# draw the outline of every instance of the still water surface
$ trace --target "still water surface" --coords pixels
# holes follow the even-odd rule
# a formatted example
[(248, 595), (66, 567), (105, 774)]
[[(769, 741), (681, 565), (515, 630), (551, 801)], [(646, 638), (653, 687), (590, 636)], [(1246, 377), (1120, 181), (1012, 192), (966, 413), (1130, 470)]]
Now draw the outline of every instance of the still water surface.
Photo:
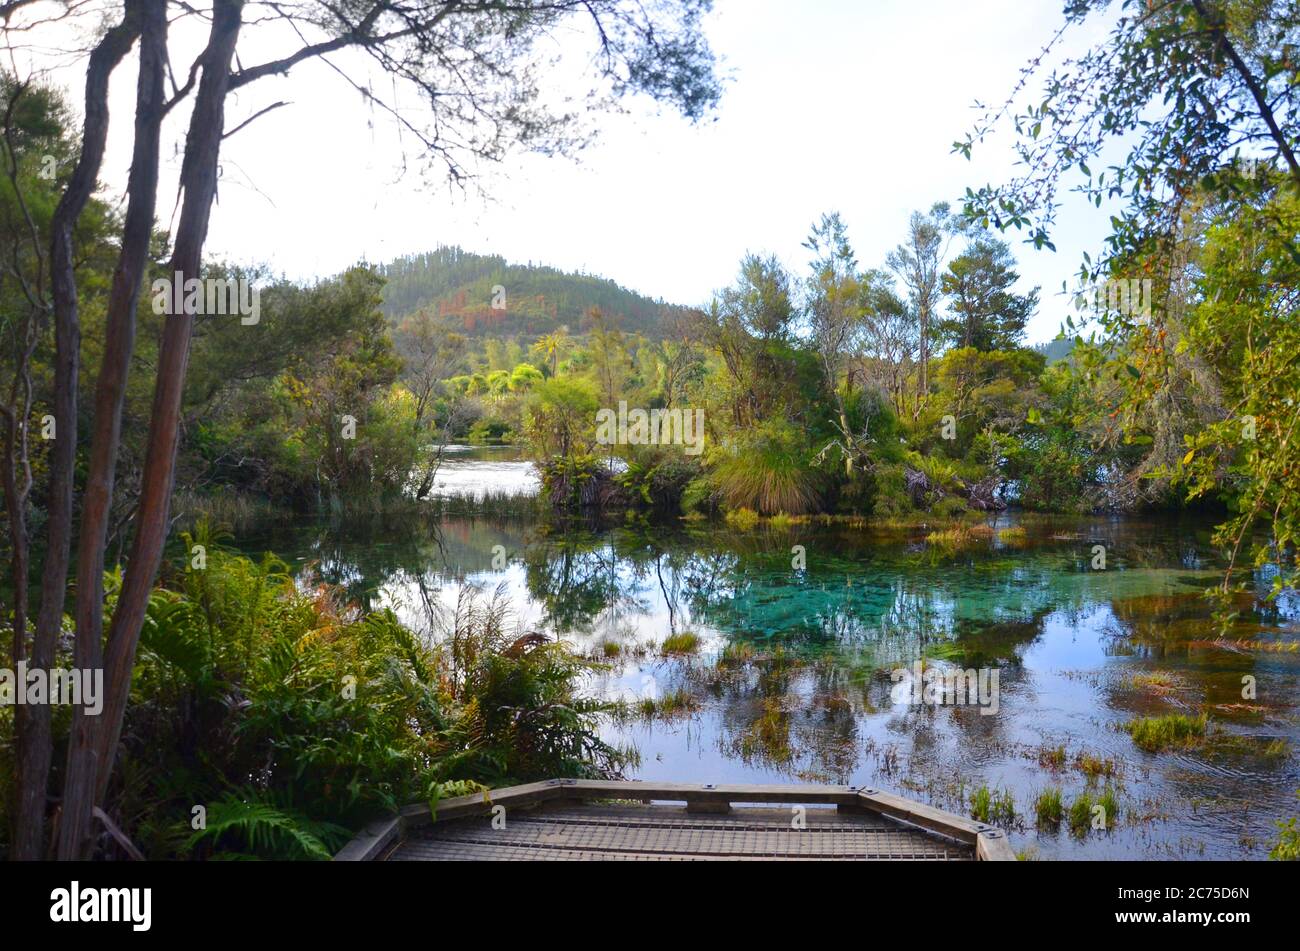
[[(361, 524), (312, 519), (266, 526), (240, 542), (247, 550), (269, 550), (346, 588), (363, 604), (392, 606), (415, 627), (428, 627), (428, 606), (448, 613), (463, 582), (507, 590), (521, 627), (557, 634), (609, 667), (593, 676), (590, 689), (606, 697), (654, 703), (667, 712), (610, 725), (609, 740), (636, 748), (640, 759), (630, 777), (687, 782), (834, 782), (880, 787), (966, 814), (977, 787), (1010, 794), (1017, 818), (1011, 822), (1014, 846), (1044, 858), (1263, 858), (1276, 836), (1275, 820), (1297, 814), (1300, 664), (1300, 603), (1292, 594), (1266, 604), (1267, 573), (1230, 636), (1252, 645), (1219, 642), (1202, 591), (1221, 578), (1207, 522), (1162, 518), (1000, 519), (993, 535), (952, 551), (926, 544), (925, 533), (828, 524), (737, 531), (717, 522), (594, 527), (484, 513), (419, 524), (397, 518)], [(535, 493), (536, 475), (510, 450), (478, 449), (455, 452), (439, 474), (440, 492), (474, 498)], [(921, 661), (929, 665), (998, 672), (997, 707), (914, 705), (898, 695), (893, 672)], [(1082, 794), (1114, 789), (1122, 814), (1110, 832), (1035, 829), (1033, 799), (1046, 788), (1060, 788), (1067, 806)], [(1193, 748), (1152, 754), (1138, 750), (1122, 726), (1134, 717), (1205, 712), (1210, 736)], [(667, 637), (689, 631), (700, 639), (693, 655), (664, 657), (659, 647)], [(995, 531), (1019, 523), (1025, 537), (1000, 539)], [(1097, 545), (1105, 546), (1105, 570), (1094, 568)], [(1242, 698), (1245, 677), (1254, 678), (1254, 698)]]

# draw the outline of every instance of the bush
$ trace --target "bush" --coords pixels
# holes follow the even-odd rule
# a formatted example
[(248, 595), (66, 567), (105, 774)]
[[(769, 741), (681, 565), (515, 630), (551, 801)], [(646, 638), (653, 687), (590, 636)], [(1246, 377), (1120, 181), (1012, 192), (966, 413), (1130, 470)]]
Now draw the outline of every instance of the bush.
[(712, 455), (714, 485), (721, 502), (729, 509), (750, 508), (765, 516), (780, 513), (803, 514), (817, 510), (826, 478), (810, 463), (813, 453), (803, 436), (793, 425), (784, 420), (770, 419), (759, 424), (751, 431), (735, 435), (733, 440)]
[(645, 452), (630, 460), (626, 470), (615, 478), (624, 490), (629, 501), (634, 505), (660, 512), (681, 513), (688, 489), (702, 474), (698, 460), (672, 452), (654, 453)]
[(876, 490), (873, 507), (873, 511), (876, 516), (883, 519), (893, 519), (903, 517), (915, 511), (907, 485), (905, 466), (898, 464), (879, 467), (877, 471), (876, 480)]

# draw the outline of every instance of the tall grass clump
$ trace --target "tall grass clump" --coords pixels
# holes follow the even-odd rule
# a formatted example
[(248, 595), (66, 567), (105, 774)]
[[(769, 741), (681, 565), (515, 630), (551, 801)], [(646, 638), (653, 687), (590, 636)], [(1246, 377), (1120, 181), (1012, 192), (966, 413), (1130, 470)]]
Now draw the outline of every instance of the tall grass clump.
[(981, 786), (972, 793), (970, 800), (972, 817), (980, 822), (1004, 827), (1012, 824), (1016, 818), (1014, 799), (1009, 789), (998, 792), (991, 791), (987, 786)]
[(1064, 810), (1061, 789), (1053, 787), (1043, 791), (1035, 798), (1034, 809), (1036, 824), (1039, 828), (1057, 828), (1064, 818)]
[(1162, 716), (1135, 719), (1127, 723), (1124, 728), (1139, 748), (1147, 752), (1159, 752), (1172, 747), (1191, 747), (1205, 737), (1208, 717), (1204, 714), (1194, 717), (1182, 714), (1171, 714)]
[(732, 510), (747, 508), (768, 516), (780, 514), (798, 515), (816, 511), (821, 498), (822, 474), (809, 463), (810, 454), (801, 433), (787, 421), (769, 420), (736, 437), (733, 443), (721, 448), (713, 454), (711, 480), (717, 496), (724, 508)]
[(1080, 838), (1085, 837), (1089, 832), (1093, 818), (1093, 808), (1096, 803), (1092, 795), (1085, 791), (1076, 798), (1071, 805), (1068, 813), (1068, 817), (1071, 833)]
[(662, 643), (661, 650), (664, 655), (687, 655), (696, 653), (700, 649), (701, 639), (696, 633), (689, 631), (683, 631), (671, 635)]

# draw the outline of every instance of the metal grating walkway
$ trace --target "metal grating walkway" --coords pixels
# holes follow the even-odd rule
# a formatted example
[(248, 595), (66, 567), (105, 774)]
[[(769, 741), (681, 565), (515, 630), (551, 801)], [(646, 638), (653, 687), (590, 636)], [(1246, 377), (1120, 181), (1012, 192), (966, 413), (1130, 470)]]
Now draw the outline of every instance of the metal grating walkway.
[(790, 808), (737, 807), (725, 814), (688, 813), (685, 807), (668, 805), (557, 805), (506, 812), (504, 828), (494, 828), (491, 817), (482, 816), (442, 821), (413, 830), (387, 855), (390, 861), (501, 860), (768, 860), (878, 860), (969, 861), (975, 859), (975, 847), (924, 831), (881, 815), (812, 807), (803, 812), (803, 828), (793, 828), (795, 812)]

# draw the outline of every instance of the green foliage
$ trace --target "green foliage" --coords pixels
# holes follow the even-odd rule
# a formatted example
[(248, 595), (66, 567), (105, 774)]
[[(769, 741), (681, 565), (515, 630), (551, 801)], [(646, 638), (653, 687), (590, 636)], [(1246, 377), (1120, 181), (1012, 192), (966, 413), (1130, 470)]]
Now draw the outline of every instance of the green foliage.
[(973, 348), (980, 351), (1008, 351), (1020, 346), (1026, 324), (1038, 305), (1038, 289), (1026, 295), (1017, 295), (1011, 289), (1019, 278), (1013, 267), (1014, 259), (1007, 243), (987, 235), (981, 235), (959, 256), (952, 261), (941, 278), (941, 287), (951, 298), (951, 316), (937, 323), (938, 336), (958, 348)]
[(243, 790), (242, 794), (230, 794), (207, 808), (205, 819), (206, 825), (189, 838), (184, 847), (192, 853), (199, 854), (208, 851), (203, 847), (235, 842), (239, 851), (217, 850), (204, 856), (211, 859), (268, 858), (282, 860), (327, 860), (351, 837), (348, 830), (332, 823), (318, 822), (258, 800), (259, 792)]
[(986, 786), (981, 786), (973, 792), (970, 798), (971, 814), (977, 821), (1001, 827), (1008, 827), (1015, 821), (1016, 815), (1013, 796), (1009, 790), (992, 791)]
[[(1274, 578), (1274, 594), (1300, 580), (1300, 404), (1300, 367), (1293, 355), (1300, 350), (1300, 322), (1297, 318), (1294, 287), (1300, 286), (1300, 256), (1295, 237), (1300, 231), (1300, 193), (1268, 184), (1262, 191), (1212, 209), (1207, 217), (1198, 284), (1201, 303), (1192, 311), (1177, 349), (1193, 351), (1213, 368), (1224, 406), (1218, 417), (1186, 437), (1187, 454), (1180, 460), (1178, 477), (1193, 498), (1218, 494), (1226, 485), (1233, 494), (1231, 516), (1220, 528), (1217, 539), (1230, 554), (1233, 566), (1247, 559), (1256, 567), (1276, 562), (1284, 569)], [(1267, 527), (1267, 538), (1254, 538), (1258, 527)]]
[(585, 381), (571, 378), (548, 380), (536, 386), (531, 393), (525, 407), (525, 437), (537, 458), (569, 460), (591, 453), (595, 446), (595, 419), (598, 403), (595, 387)]
[(1072, 803), (1068, 812), (1068, 820), (1071, 833), (1080, 838), (1086, 837), (1091, 829), (1093, 818), (1093, 812), (1096, 802), (1091, 793), (1084, 791)]
[[(194, 852), (221, 857), (324, 858), (367, 819), (400, 806), (490, 786), (555, 776), (616, 775), (625, 757), (599, 738), (597, 721), (614, 708), (576, 693), (587, 665), (561, 645), (520, 641), (507, 625), (509, 611), (500, 593), (490, 599), (465, 588), (449, 630), (431, 645), (387, 612), (368, 614), (343, 602), (333, 588), (293, 583), (284, 565), (269, 555), (260, 562), (228, 554), (205, 527), (184, 542), (206, 546), (206, 567), (176, 571), (149, 602), (124, 737), (122, 788), (115, 791), (116, 810), (128, 820), (128, 834), (153, 857)], [(189, 834), (193, 804), (207, 808), (207, 828)], [(110, 575), (108, 590), (112, 606), (121, 580)]]
[(915, 510), (907, 486), (905, 466), (898, 464), (881, 466), (876, 472), (875, 484), (876, 490), (872, 513), (883, 520), (902, 518)]
[(637, 453), (628, 461), (626, 469), (615, 478), (627, 497), (640, 506), (660, 512), (679, 514), (683, 509), (683, 503), (689, 487), (701, 476), (701, 465), (695, 458), (684, 456), (677, 447), (664, 450)]
[[(1279, 838), (1268, 854), (1271, 859), (1285, 861), (1300, 861), (1300, 828), (1297, 824), (1297, 819), (1293, 817), (1286, 820), (1279, 820), (1277, 824), (1279, 831)], [(1300, 798), (1300, 791), (1296, 794)]]
[(401, 495), (418, 460), (423, 439), (416, 424), (416, 403), (410, 392), (396, 385), (401, 364), (378, 309), (380, 281), (371, 271), (355, 268), (338, 279), (304, 289), (281, 283), (268, 289), (258, 325), (242, 326), (237, 317), (208, 319), (198, 334), (188, 392), (189, 411), (201, 415), (180, 465), (188, 477), (231, 484), (309, 508)]
[(1059, 826), (1064, 816), (1064, 810), (1060, 788), (1049, 788), (1039, 794), (1034, 803), (1034, 811), (1036, 823), (1039, 828), (1055, 828)]

